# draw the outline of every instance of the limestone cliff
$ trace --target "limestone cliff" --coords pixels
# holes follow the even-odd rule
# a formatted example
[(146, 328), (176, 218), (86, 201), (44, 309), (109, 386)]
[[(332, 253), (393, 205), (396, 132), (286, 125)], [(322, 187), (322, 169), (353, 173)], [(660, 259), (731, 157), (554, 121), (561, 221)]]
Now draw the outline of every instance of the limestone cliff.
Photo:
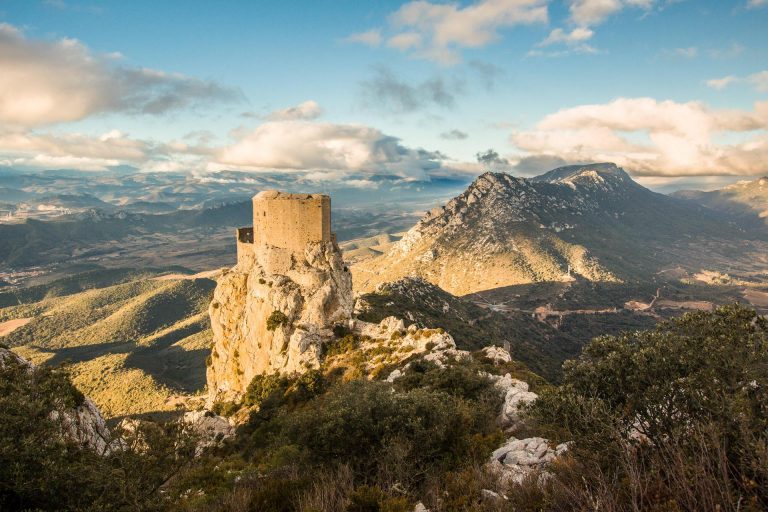
[(214, 338), (214, 343), (207, 375), (209, 402), (238, 399), (256, 374), (299, 371), (319, 365), (323, 344), (333, 337), (333, 326), (346, 323), (351, 319), (353, 305), (351, 274), (345, 266), (335, 241), (306, 242), (303, 252), (294, 252), (281, 259), (279, 268), (271, 262), (279, 251), (267, 245), (255, 247), (253, 253), (240, 259), (238, 264), (220, 277), (209, 310)]

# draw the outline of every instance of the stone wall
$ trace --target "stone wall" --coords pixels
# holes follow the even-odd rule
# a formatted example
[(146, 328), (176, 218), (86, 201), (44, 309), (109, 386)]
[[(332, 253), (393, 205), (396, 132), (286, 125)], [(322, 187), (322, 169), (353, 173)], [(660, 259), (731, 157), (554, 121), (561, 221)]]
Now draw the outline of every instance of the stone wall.
[(236, 229), (237, 253), (237, 261), (239, 262), (252, 257), (254, 252), (253, 235), (253, 227), (244, 227)]
[(297, 253), (302, 253), (309, 242), (331, 242), (331, 213), (329, 196), (318, 194), (291, 194), (274, 191), (264, 191), (253, 197), (253, 238), (255, 245), (266, 245), (285, 249)]

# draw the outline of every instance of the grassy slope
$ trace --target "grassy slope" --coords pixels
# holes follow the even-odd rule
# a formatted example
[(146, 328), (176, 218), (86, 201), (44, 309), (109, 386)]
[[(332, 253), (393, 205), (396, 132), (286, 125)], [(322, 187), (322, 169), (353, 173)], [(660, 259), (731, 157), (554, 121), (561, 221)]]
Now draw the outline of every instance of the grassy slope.
[(56, 364), (70, 362), (74, 381), (83, 392), (92, 397), (108, 417), (173, 409), (181, 397), (188, 396), (202, 389), (205, 383), (205, 361), (211, 341), (207, 312), (207, 304), (216, 282), (207, 279), (167, 280), (142, 279), (103, 288), (84, 291), (61, 297), (50, 297), (38, 302), (0, 309), (0, 320), (34, 316), (31, 322), (0, 339), (0, 343), (14, 347), (21, 354), (37, 363)]

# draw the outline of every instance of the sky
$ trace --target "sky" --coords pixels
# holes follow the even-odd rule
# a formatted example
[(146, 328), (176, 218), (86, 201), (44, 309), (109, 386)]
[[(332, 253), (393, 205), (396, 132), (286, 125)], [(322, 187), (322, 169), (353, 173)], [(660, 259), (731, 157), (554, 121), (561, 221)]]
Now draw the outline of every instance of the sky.
[(207, 173), (222, 170), (281, 173), (305, 180), (374, 188), (381, 179), (417, 181), (474, 176), (489, 168), (528, 177), (565, 164), (612, 160), (648, 186), (711, 186), (768, 173), (768, 0), (503, 0), (386, 2), (287, 0), (279, 2), (0, 0), (0, 167), (24, 170), (71, 169), (99, 172), (128, 167), (143, 171)]

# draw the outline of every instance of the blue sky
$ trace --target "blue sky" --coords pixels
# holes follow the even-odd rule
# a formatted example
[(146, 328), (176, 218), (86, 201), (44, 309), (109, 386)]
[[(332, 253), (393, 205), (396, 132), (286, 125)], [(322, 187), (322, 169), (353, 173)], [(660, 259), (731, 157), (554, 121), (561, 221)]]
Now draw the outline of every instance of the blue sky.
[[(0, 4), (0, 158), (0, 165), (26, 169), (65, 167), (98, 171), (119, 164), (147, 170), (206, 172), (222, 169), (290, 173), (309, 180), (348, 180), (371, 187), (379, 174), (422, 180), (437, 175), (474, 175), (486, 166), (533, 175), (559, 163), (613, 159), (650, 184), (689, 179), (720, 181), (725, 177), (768, 174), (768, 0), (701, 1), (683, 0), (492, 0), (441, 2), (288, 1), (284, 2), (82, 2), (78, 0), (3, 0)], [(500, 155), (479, 165), (475, 154), (492, 148)]]

